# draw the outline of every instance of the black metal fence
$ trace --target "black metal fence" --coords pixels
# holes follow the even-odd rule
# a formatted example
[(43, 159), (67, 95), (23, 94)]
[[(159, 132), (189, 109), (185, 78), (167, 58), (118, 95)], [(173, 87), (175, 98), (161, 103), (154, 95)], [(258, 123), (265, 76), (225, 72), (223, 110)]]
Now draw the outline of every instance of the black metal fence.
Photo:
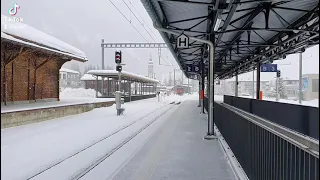
[(253, 99), (236, 97), (232, 96), (228, 96), (224, 95), (224, 103), (228, 104), (261, 117), (273, 122), (281, 125), (296, 131), (303, 134), (319, 140), (319, 108), (299, 105), (267, 101)]
[[(131, 96), (131, 101), (135, 101), (145, 99), (152, 98), (156, 97), (156, 94), (150, 94), (148, 95), (137, 95)], [(126, 96), (124, 98), (125, 103), (126, 102), (130, 102), (130, 97)]]
[[(226, 105), (215, 103), (214, 106), (214, 113), (215, 123), (221, 133), (238, 160), (250, 180), (315, 180), (319, 179), (319, 152), (309, 151), (306, 147), (279, 133), (246, 117), (238, 112), (226, 107)], [(207, 109), (207, 100), (205, 100), (205, 106)]]

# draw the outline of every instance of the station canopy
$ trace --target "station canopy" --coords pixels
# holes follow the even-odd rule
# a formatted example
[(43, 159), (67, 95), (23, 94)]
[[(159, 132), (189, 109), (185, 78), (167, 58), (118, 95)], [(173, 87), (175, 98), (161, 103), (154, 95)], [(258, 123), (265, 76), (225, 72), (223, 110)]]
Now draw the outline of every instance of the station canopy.
[[(215, 45), (215, 51), (214, 55), (215, 65), (215, 78), (220, 79), (226, 79), (235, 75), (251, 71), (258, 67), (258, 63), (262, 64), (271, 63), (276, 60), (284, 59), (287, 55), (302, 52), (307, 48), (314, 45), (319, 44), (319, 0), (192, 0), (141, 0), (150, 17), (157, 26), (179, 32), (183, 30), (185, 35), (212, 41)], [(178, 49), (176, 45), (176, 35), (160, 32), (160, 33), (176, 60), (180, 67), (189, 78), (191, 76), (186, 71), (187, 66), (193, 64), (198, 64), (203, 60), (205, 69), (208, 69), (208, 45), (198, 42), (190, 41), (189, 48)]]
[[(159, 83), (159, 81), (155, 79), (149, 78), (144, 76), (129, 72), (125, 71), (121, 71), (121, 79), (123, 80), (127, 80), (139, 82), (150, 83)], [(107, 77), (115, 79), (118, 79), (118, 71), (114, 70), (90, 70), (86, 73), (89, 74), (100, 77)]]

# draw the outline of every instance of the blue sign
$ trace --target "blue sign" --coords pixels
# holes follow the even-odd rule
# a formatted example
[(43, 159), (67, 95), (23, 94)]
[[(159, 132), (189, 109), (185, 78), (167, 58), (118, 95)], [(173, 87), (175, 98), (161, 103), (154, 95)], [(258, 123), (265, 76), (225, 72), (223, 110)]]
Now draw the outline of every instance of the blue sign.
[(277, 72), (277, 64), (262, 64), (261, 67), (261, 72)]
[(302, 79), (303, 83), (303, 90), (307, 90), (308, 88), (308, 77), (306, 77)]
[(193, 73), (199, 74), (201, 71), (200, 72), (200, 67), (196, 65), (188, 65), (186, 69), (188, 71), (186, 72)]

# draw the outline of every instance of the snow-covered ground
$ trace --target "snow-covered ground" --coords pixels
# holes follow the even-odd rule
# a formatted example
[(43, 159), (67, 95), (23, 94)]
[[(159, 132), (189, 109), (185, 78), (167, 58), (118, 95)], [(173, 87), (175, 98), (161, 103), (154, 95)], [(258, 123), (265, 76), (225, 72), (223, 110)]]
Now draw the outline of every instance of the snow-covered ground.
[[(95, 98), (96, 96), (96, 91), (93, 89), (76, 88), (65, 88), (64, 90), (60, 92), (60, 98), (62, 98), (62, 99), (66, 97), (68, 98), (69, 97), (88, 97)], [(98, 92), (98, 96), (101, 96), (101, 93)]]
[(63, 106), (72, 105), (89, 103), (100, 102), (114, 101), (114, 98), (97, 98), (79, 97), (64, 97), (59, 100), (61, 101), (42, 102), (31, 103), (25, 104), (16, 104), (4, 106), (1, 106), (1, 113), (12, 112), (19, 111), (36, 109), (47, 108)]
[[(175, 95), (166, 97), (159, 102), (157, 98), (143, 100), (126, 103), (122, 106), (126, 109), (124, 115), (120, 116), (116, 116), (115, 106), (100, 108), (81, 114), (69, 116), (48, 121), (10, 128), (1, 130), (1, 179), (24, 179), (67, 157), (72, 155), (84, 148), (119, 129), (132, 123), (140, 120), (147, 115), (151, 114), (148, 118), (136, 124), (134, 128), (127, 130), (126, 136), (138, 129), (145, 124), (173, 107), (173, 105), (168, 104), (173, 101), (182, 101), (194, 95), (190, 95), (178, 96)], [(94, 158), (95, 153), (103, 153), (99, 150), (102, 146), (110, 148), (108, 145), (104, 144), (93, 150), (88, 154), (80, 156), (80, 159), (72, 160), (70, 171), (66, 170), (60, 174), (62, 179), (63, 175), (67, 175), (82, 168), (90, 163)], [(107, 141), (111, 144), (116, 145), (123, 137), (118, 135), (117, 138)], [(49, 174), (57, 171), (53, 170), (48, 172)], [(58, 173), (50, 178), (58, 177)]]
[[(31, 103), (25, 104), (16, 104), (4, 106), (1, 106), (1, 113), (20, 111), (26, 110), (37, 109), (55, 107), (71, 105), (90, 103), (99, 102), (103, 102), (114, 101), (114, 98), (95, 98), (96, 94), (95, 90), (91, 89), (87, 89), (79, 88), (75, 89), (69, 88), (67, 88), (60, 92), (60, 101), (42, 102)], [(99, 95), (101, 95), (100, 92)]]

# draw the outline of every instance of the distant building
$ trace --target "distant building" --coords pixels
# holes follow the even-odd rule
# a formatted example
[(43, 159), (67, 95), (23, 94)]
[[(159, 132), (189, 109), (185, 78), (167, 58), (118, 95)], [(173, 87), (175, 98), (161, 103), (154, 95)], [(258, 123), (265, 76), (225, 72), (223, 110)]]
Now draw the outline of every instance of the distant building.
[[(255, 80), (254, 84), (252, 80), (238, 80), (238, 94), (239, 96), (246, 95), (253, 95), (253, 92), (256, 93), (256, 82)], [(264, 80), (261, 80), (260, 83), (260, 91), (262, 91), (263, 92), (268, 90), (268, 81)], [(227, 81), (227, 86), (229, 86), (230, 87), (226, 89), (232, 90), (231, 91), (231, 93), (234, 94), (236, 85), (235, 82), (236, 81)]]
[[(104, 81), (103, 91), (101, 87), (102, 85), (102, 79), (103, 78), (99, 77), (97, 82), (97, 78), (90, 74), (89, 74), (85, 74), (80, 78), (81, 84), (82, 82), (82, 87), (86, 89), (96, 89), (97, 84), (99, 93), (104, 94), (104, 95), (107, 94), (109, 95), (117, 90), (117, 80), (115, 80), (111, 78), (105, 78)], [(122, 85), (122, 89), (124, 86), (125, 85)], [(98, 81), (98, 84), (97, 83)]]
[(77, 71), (72, 70), (65, 68), (61, 68), (59, 72), (60, 76), (59, 87), (60, 85), (60, 91), (64, 90), (66, 88), (79, 88), (80, 86), (80, 73)]
[(319, 95), (319, 74), (306, 74), (302, 76), (302, 85), (303, 100), (309, 101), (310, 100), (318, 99), (319, 98), (318, 93)]
[(283, 80), (284, 87), (286, 96), (289, 98), (293, 98), (296, 99), (298, 98), (299, 80), (287, 78), (283, 78), (282, 80)]
[(154, 66), (151, 56), (148, 63), (148, 76), (147, 77), (154, 79), (155, 78), (154, 75)]

